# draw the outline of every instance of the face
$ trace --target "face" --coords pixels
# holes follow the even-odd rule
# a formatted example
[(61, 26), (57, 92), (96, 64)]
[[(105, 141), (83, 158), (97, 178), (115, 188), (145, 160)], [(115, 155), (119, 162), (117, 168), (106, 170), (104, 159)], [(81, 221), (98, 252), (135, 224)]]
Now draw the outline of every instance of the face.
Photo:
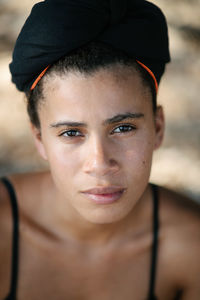
[[(134, 208), (137, 202), (141, 198), (148, 183), (150, 173), (153, 151), (160, 146), (163, 134), (163, 118), (161, 107), (154, 116), (152, 110), (151, 96), (148, 88), (144, 87), (138, 74), (124, 69), (123, 71), (114, 69), (100, 70), (90, 75), (85, 75), (77, 73), (69, 73), (62, 77), (55, 77), (46, 81), (44, 92), (45, 100), (39, 109), (39, 116), (41, 124), (41, 138), (38, 134), (38, 130), (33, 128), (36, 144), (40, 153), (44, 159), (48, 160), (55, 185), (59, 194), (74, 214), (90, 222), (99, 224), (116, 222), (126, 217)], [(96, 190), (85, 192), (92, 189)]]

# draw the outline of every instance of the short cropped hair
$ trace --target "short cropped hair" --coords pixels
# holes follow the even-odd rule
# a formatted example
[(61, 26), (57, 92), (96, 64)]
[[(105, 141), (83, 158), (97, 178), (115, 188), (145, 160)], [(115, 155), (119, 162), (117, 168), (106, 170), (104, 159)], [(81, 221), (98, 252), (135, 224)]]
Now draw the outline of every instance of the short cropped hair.
[(114, 48), (110, 45), (99, 42), (93, 41), (79, 48), (74, 50), (69, 54), (67, 56), (63, 57), (56, 62), (50, 66), (43, 78), (41, 79), (33, 90), (26, 93), (27, 100), (27, 109), (31, 123), (40, 129), (40, 122), (38, 114), (38, 106), (40, 102), (44, 99), (43, 92), (43, 87), (44, 77), (48, 76), (49, 77), (54, 74), (60, 76), (68, 72), (73, 71), (77, 71), (84, 74), (88, 75), (92, 75), (96, 71), (100, 69), (105, 69), (113, 66), (118, 65), (131, 68), (137, 72), (142, 80), (143, 85), (149, 89), (152, 97), (152, 103), (153, 113), (155, 113), (157, 104), (155, 84), (152, 78), (148, 72), (136, 62), (136, 60), (130, 57), (122, 51)]

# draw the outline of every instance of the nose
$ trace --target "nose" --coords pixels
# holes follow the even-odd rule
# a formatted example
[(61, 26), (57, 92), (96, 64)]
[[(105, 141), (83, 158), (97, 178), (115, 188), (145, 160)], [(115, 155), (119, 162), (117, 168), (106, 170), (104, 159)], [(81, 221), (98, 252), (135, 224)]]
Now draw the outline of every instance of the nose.
[(100, 138), (97, 138), (93, 137), (88, 142), (86, 154), (84, 162), (84, 172), (91, 175), (95, 176), (99, 176), (112, 175), (119, 171), (119, 165), (117, 161), (114, 157), (115, 152), (111, 149), (111, 145), (104, 140)]

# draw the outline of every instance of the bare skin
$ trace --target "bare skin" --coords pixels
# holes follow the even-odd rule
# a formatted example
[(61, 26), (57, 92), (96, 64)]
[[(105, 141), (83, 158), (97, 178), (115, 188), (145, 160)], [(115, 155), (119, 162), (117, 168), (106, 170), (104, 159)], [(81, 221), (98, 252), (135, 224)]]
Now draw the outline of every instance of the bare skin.
[[(57, 78), (50, 85), (46, 84), (45, 97), (46, 101), (40, 108), (41, 131), (32, 127), (37, 148), (44, 159), (49, 161), (51, 172), (8, 176), (15, 188), (20, 212), (20, 265), (18, 291), (18, 300), (33, 299), (107, 300), (114, 299), (119, 300), (146, 299), (148, 294), (151, 249), (152, 243), (152, 197), (151, 188), (148, 182), (153, 151), (159, 147), (163, 139), (164, 123), (162, 108), (158, 108), (154, 119), (148, 91), (144, 89), (138, 75), (126, 74), (125, 80), (120, 80), (109, 71), (101, 70), (89, 78), (72, 73), (65, 78)], [(187, 199), (161, 187), (159, 188), (160, 200), (159, 216), (160, 220), (159, 249), (155, 293), (159, 300), (173, 300), (181, 290), (180, 300), (198, 300), (200, 295), (199, 279), (200, 275), (199, 253), (200, 247), (200, 206)], [(0, 255), (0, 299), (4, 299), (8, 293), (10, 280), (11, 242), (12, 224), (9, 197), (4, 186), (0, 182), (0, 230), (1, 234)], [(80, 192), (95, 186), (119, 186), (127, 189), (118, 200), (108, 205), (96, 204)], [(144, 116), (136, 118), (118, 121), (113, 124), (105, 124), (105, 120), (130, 111)], [(66, 125), (52, 126), (64, 120), (82, 122), (88, 125), (72, 127), (79, 134), (71, 138), (66, 134), (70, 130)], [(133, 126), (125, 133), (119, 133), (119, 126)]]

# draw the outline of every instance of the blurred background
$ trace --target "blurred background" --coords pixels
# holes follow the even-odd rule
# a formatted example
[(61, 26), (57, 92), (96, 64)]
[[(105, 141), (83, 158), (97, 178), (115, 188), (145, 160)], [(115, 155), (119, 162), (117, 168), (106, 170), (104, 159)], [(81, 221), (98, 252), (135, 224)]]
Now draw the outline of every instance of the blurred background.
[[(151, 181), (168, 187), (190, 196), (195, 200), (200, 201), (200, 0), (155, 0), (150, 1), (158, 5), (162, 9), (166, 16), (169, 26), (170, 45), (172, 62), (167, 67), (166, 73), (161, 82), (159, 91), (158, 102), (163, 105), (165, 113), (166, 123), (166, 129), (165, 140), (162, 147), (155, 152), (151, 177)], [(22, 93), (18, 92), (13, 84), (11, 83), (8, 65), (11, 60), (14, 43), (21, 28), (33, 5), (39, 1), (29, 0), (0, 0), (0, 176), (11, 173), (15, 173), (41, 170), (47, 167), (37, 154), (32, 139), (30, 130), (28, 117), (26, 113), (26, 101)]]

